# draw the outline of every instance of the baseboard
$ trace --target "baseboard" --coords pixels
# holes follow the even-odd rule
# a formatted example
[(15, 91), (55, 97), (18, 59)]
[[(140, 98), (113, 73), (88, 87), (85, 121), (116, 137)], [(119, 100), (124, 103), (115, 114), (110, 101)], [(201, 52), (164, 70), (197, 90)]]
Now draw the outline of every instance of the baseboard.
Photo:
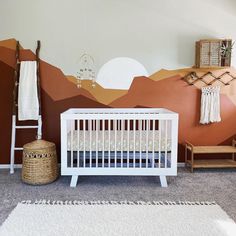
[(185, 167), (185, 162), (179, 162), (178, 161), (177, 166), (181, 168)]
[[(10, 164), (0, 164), (0, 169), (10, 169)], [(184, 162), (180, 162), (176, 165), (180, 168), (185, 167), (185, 163)], [(17, 169), (22, 168), (22, 164), (15, 164), (15, 166), (13, 166)]]
[[(10, 169), (10, 164), (0, 164), (0, 169)], [(14, 167), (15, 168), (17, 169), (22, 168), (22, 164), (15, 164)]]

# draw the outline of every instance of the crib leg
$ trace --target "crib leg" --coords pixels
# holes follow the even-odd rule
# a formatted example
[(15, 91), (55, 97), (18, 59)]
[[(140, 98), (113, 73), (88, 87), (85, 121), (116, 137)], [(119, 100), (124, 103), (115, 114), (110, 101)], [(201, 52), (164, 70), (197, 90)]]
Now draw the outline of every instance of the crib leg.
[(166, 176), (161, 175), (160, 178), (161, 187), (168, 187), (167, 180), (166, 181)]
[(76, 187), (78, 178), (78, 175), (73, 175), (71, 178), (70, 187)]

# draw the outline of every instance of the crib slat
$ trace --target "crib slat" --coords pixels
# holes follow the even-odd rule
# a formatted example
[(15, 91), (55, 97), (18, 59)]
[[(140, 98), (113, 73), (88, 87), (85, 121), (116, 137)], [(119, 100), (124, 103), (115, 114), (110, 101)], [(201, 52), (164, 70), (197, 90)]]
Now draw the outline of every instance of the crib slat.
[(121, 120), (121, 168), (125, 167), (123, 165), (124, 152), (123, 149), (123, 140), (124, 132), (123, 134), (124, 130), (124, 120)]
[(146, 169), (148, 166), (148, 155), (149, 141), (149, 121), (151, 120), (147, 120), (145, 121), (146, 125)]
[(83, 160), (84, 166), (85, 169), (86, 165), (86, 151), (85, 147), (86, 135), (86, 122), (87, 121), (83, 120), (83, 147), (84, 151), (83, 149), (83, 154), (84, 162)]
[(168, 124), (168, 120), (165, 120), (165, 168), (167, 168), (167, 138), (168, 134), (167, 132), (168, 128), (167, 130), (168, 126), (167, 128)]
[(117, 142), (117, 122), (119, 121), (115, 120), (114, 121), (114, 128), (113, 126), (114, 130), (114, 146), (115, 158), (115, 162), (114, 165), (116, 169), (117, 167), (117, 146), (116, 148)]
[(96, 128), (95, 126), (96, 134), (96, 142), (95, 140), (96, 144), (96, 169), (98, 166), (98, 133), (99, 129), (100, 125), (99, 127), (100, 121), (98, 120), (96, 120)]
[(139, 147), (140, 151), (139, 149), (140, 159), (139, 163), (140, 167), (139, 165), (140, 169), (142, 166), (142, 145), (141, 147), (142, 139), (142, 122), (143, 124), (142, 120), (139, 120)]
[(133, 168), (135, 168), (135, 158), (136, 144), (136, 120), (133, 120)]
[(71, 137), (70, 143), (71, 141), (71, 154), (70, 152), (71, 156), (71, 168), (73, 168), (73, 140), (74, 136), (73, 138), (74, 133), (73, 132), (74, 127), (73, 123), (74, 125), (74, 120), (69, 121), (71, 122), (71, 128), (70, 126), (71, 130), (71, 135), (70, 139)]
[(155, 147), (154, 149), (155, 141), (154, 143), (155, 139), (155, 120), (153, 120), (153, 127), (152, 125), (153, 130), (152, 135), (152, 168), (154, 168), (155, 158)]
[(90, 157), (89, 162), (89, 166), (91, 169), (92, 165), (92, 120), (89, 120), (89, 129), (88, 127), (89, 131), (89, 147), (90, 145), (89, 150), (89, 159)]
[(158, 126), (159, 132), (159, 138), (158, 142), (159, 140), (158, 145), (158, 154), (159, 152), (158, 157), (158, 165), (160, 169), (161, 165), (161, 147), (162, 133), (162, 121), (159, 121), (159, 128)]
[(104, 148), (105, 142), (105, 120), (102, 120), (102, 166), (104, 169), (104, 152), (105, 146)]
[(110, 161), (111, 157), (111, 154), (110, 156), (111, 152), (110, 150), (111, 146), (110, 148), (111, 141), (110, 143), (111, 135), (110, 136), (111, 128), (111, 120), (108, 120), (108, 166), (110, 169), (111, 159)]
[(80, 120), (77, 120), (77, 167), (81, 166), (80, 165), (80, 149), (79, 151), (80, 139), (79, 141), (80, 137)]
[(129, 143), (130, 145), (130, 120), (127, 120), (127, 168), (129, 168), (129, 164), (130, 152)]

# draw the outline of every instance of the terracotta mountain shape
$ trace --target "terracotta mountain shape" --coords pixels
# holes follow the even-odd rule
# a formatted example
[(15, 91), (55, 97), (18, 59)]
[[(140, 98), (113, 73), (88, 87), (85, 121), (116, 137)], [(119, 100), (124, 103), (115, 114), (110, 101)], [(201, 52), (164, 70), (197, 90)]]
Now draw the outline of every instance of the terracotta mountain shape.
[(235, 119), (236, 115), (236, 107), (225, 95), (221, 95), (221, 115), (222, 121), (218, 123), (214, 123), (209, 125), (199, 125), (200, 109), (200, 103), (201, 95), (200, 90), (196, 87), (187, 85), (181, 78), (181, 76), (174, 76), (164, 80), (154, 81), (146, 77), (139, 77), (134, 80), (127, 94), (111, 103), (110, 106), (115, 107), (156, 107), (158, 108), (163, 107), (179, 113), (179, 142), (181, 143), (187, 140), (196, 145), (217, 145), (236, 133)]
[[(162, 70), (158, 71), (149, 77), (151, 79), (155, 81), (157, 81), (172, 77), (173, 76), (177, 76), (183, 77), (187, 75), (187, 74), (191, 72), (195, 72), (198, 76), (201, 76), (209, 72), (210, 72), (215, 76), (217, 77), (222, 75), (223, 73), (228, 72), (233, 76), (236, 78), (236, 69), (233, 67), (229, 67), (223, 68), (225, 67), (219, 68), (196, 68), (192, 67), (194, 68), (187, 68), (172, 70), (160, 69)], [(236, 105), (236, 80), (232, 80), (229, 85), (225, 86), (220, 81), (214, 82), (213, 86), (220, 86), (221, 88), (221, 94), (223, 94), (227, 95), (230, 100)], [(200, 89), (204, 86), (206, 86), (203, 82), (199, 81), (193, 85)], [(227, 75), (225, 75), (221, 77), (224, 82), (228, 82), (233, 78)], [(209, 82), (215, 79), (211, 76), (207, 76), (203, 79)]]
[[(86, 80), (82, 82), (82, 89), (77, 89), (77, 79), (73, 76), (69, 76), (64, 75), (62, 71), (58, 68), (41, 60), (41, 66), (43, 66), (42, 73), (42, 84), (45, 76), (47, 79), (47, 83), (54, 84), (53, 80), (57, 80), (58, 88), (57, 93), (51, 91), (55, 89), (49, 89), (50, 85), (44, 86), (43, 83), (44, 88), (53, 99), (56, 100), (64, 99), (68, 97), (72, 97), (81, 94), (98, 101), (104, 104), (108, 104), (120, 97), (124, 95), (128, 90), (110, 89), (105, 89), (97, 83), (94, 89), (91, 85), (91, 81)], [(0, 60), (9, 65), (13, 67), (15, 66), (15, 57), (16, 41), (17, 40), (13, 39), (6, 40), (0, 41)], [(21, 56), (20, 60), (35, 60), (35, 56), (33, 52), (29, 50), (21, 50), (20, 56)], [(66, 79), (68, 81), (62, 81)], [(70, 83), (67, 82), (70, 81)]]
[[(65, 76), (62, 71), (58, 68), (47, 63), (41, 60), (41, 67), (44, 67), (41, 69), (42, 81), (42, 86), (53, 99), (56, 100), (64, 99), (68, 97), (72, 97), (81, 94), (90, 98), (94, 100), (97, 100), (102, 103), (107, 104), (124, 95), (128, 90), (123, 90), (105, 89), (98, 84), (93, 88), (90, 81), (82, 81), (82, 88), (79, 89), (77, 86), (77, 79), (73, 76)], [(16, 40), (12, 39), (0, 41), (0, 60), (6, 63), (12, 67), (16, 66), (15, 65), (15, 56)], [(21, 49), (20, 58), (22, 60), (35, 60), (35, 56), (33, 52), (29, 50), (25, 50)], [(55, 92), (54, 88), (50, 85), (54, 85), (57, 84), (58, 90)], [(48, 84), (45, 84), (44, 81), (47, 81)], [(68, 83), (68, 79), (71, 83)]]
[[(88, 91), (82, 88), (78, 89), (76, 85), (68, 81), (68, 80), (64, 75), (61, 70), (41, 60), (40, 65), (40, 72), (41, 74), (40, 79), (41, 87), (47, 92), (49, 96), (51, 96), (53, 100), (58, 101), (56, 100), (61, 100), (72, 97), (80, 95), (82, 95), (89, 98), (93, 100), (96, 100), (94, 96)], [(8, 65), (13, 68), (15, 67), (15, 51), (11, 49), (3, 47), (0, 47), (0, 60)], [(20, 60), (35, 60), (35, 56), (33, 52), (29, 50), (21, 50), (20, 55)]]

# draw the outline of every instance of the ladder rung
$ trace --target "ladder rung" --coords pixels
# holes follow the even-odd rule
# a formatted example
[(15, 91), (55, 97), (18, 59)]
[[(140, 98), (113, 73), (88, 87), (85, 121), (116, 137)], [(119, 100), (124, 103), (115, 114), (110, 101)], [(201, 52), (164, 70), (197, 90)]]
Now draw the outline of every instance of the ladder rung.
[(32, 129), (30, 128), (34, 129), (32, 128), (38, 128), (38, 126), (15, 126), (16, 129)]
[(23, 150), (23, 147), (15, 147), (14, 150)]

